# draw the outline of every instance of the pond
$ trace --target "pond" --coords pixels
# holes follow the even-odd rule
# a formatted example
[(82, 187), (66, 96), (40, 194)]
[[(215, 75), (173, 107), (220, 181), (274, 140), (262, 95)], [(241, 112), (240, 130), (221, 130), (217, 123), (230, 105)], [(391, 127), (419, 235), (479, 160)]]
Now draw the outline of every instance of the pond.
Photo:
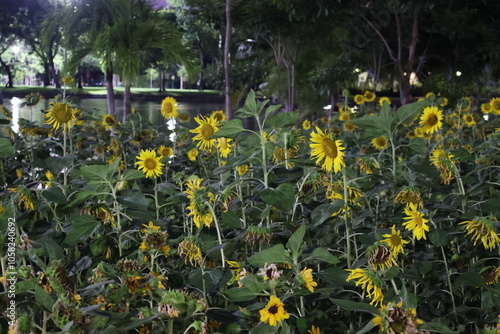
[[(12, 112), (12, 127), (15, 132), (19, 132), (19, 119), (23, 118), (29, 121), (38, 123), (38, 125), (42, 125), (44, 121), (43, 116), (43, 112), (53, 100), (42, 100), (36, 106), (30, 107), (18, 107), (24, 101), (16, 97), (3, 99), (4, 106)], [(217, 102), (189, 101), (191, 102), (178, 102), (178, 107), (179, 113), (184, 113), (188, 114), (192, 117), (211, 113), (212, 111), (224, 109), (224, 104)], [(132, 108), (134, 108), (140, 113), (143, 118), (153, 124), (159, 124), (163, 119), (160, 112), (161, 101), (154, 101), (141, 100), (137, 101), (132, 101)], [(107, 113), (107, 106), (105, 98), (85, 98), (80, 100), (77, 105), (85, 115), (101, 116)], [(123, 101), (117, 98), (116, 103), (117, 120), (121, 121), (123, 110)], [(1, 114), (0, 118), (4, 118)]]

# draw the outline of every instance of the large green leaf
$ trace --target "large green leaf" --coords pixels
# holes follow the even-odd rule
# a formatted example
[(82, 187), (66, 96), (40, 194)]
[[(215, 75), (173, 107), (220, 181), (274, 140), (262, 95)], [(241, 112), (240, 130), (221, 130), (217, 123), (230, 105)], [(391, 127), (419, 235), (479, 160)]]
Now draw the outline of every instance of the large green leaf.
[(274, 206), (282, 211), (287, 212), (291, 210), (295, 201), (295, 195), (293, 186), (287, 183), (279, 185), (275, 190), (270, 188), (266, 189), (261, 192), (261, 196), (262, 200), (266, 203)]
[(330, 298), (331, 302), (337, 305), (341, 308), (348, 311), (354, 311), (367, 312), (376, 315), (380, 314), (379, 313), (378, 309), (374, 306), (370, 304), (361, 302), (356, 302), (348, 300)]
[(407, 104), (402, 106), (396, 111), (396, 115), (395, 124), (396, 127), (402, 124), (408, 123), (414, 119), (420, 114), (424, 107), (429, 106), (429, 101), (425, 100)]
[(3, 157), (5, 157), (14, 154), (14, 149), (12, 144), (8, 139), (4, 138), (0, 138), (0, 158)]
[(44, 311), (51, 313), (54, 306), (55, 302), (50, 295), (44, 289), (39, 286), (35, 286), (35, 300), (37, 305), (41, 307)]
[(289, 262), (285, 254), (285, 248), (282, 244), (278, 244), (272, 247), (261, 251), (248, 258), (248, 262), (252, 265), (256, 267), (260, 267), (267, 263), (282, 263)]
[(280, 113), (273, 115), (268, 118), (267, 123), (272, 129), (277, 129), (283, 127), (287, 125), (296, 124), (299, 120), (299, 113), (295, 111), (293, 112), (288, 112)]
[(123, 175), (121, 179), (121, 180), (125, 181), (137, 179), (144, 178), (144, 174), (142, 171), (135, 169), (128, 169)]
[(69, 231), (64, 240), (64, 243), (70, 246), (74, 245), (81, 241), (86, 240), (94, 231), (96, 227), (99, 223), (94, 217), (87, 215), (82, 215), (77, 218), (73, 223)]
[(67, 197), (59, 187), (52, 187), (48, 189), (43, 191), (42, 190), (42, 195), (47, 201), (52, 202), (60, 204), (65, 204), (67, 201)]
[(90, 166), (82, 166), (80, 170), (81, 170), (82, 175), (86, 178), (92, 180), (108, 180), (110, 176), (109, 174), (112, 172), (108, 166), (102, 165), (92, 165)]
[(311, 218), (313, 226), (314, 227), (316, 227), (320, 225), (326, 220), (331, 217), (334, 213), (340, 210), (344, 203), (344, 201), (342, 200), (337, 200), (332, 204), (324, 204), (320, 205), (313, 210), (311, 214)]
[(211, 138), (218, 138), (223, 137), (230, 138), (234, 138), (240, 133), (244, 130), (242, 123), (243, 122), (239, 119), (235, 118), (230, 120), (225, 123), (224, 124), (221, 129), (211, 136)]
[(315, 248), (312, 253), (308, 256), (305, 257), (304, 261), (322, 261), (331, 264), (336, 264), (340, 262), (337, 257), (331, 254), (327, 249), (319, 247), (320, 248)]

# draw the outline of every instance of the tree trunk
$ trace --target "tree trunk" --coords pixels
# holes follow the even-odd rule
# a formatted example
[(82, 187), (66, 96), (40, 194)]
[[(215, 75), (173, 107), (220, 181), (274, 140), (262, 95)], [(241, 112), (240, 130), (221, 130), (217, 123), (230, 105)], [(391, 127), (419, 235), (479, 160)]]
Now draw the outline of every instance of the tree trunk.
[(229, 121), (232, 117), (232, 107), (231, 96), (230, 73), (230, 46), (232, 26), (231, 21), (231, 0), (226, 0), (226, 31), (224, 53), (224, 58), (225, 80), (225, 107), (226, 117)]
[(123, 113), (122, 124), (126, 124), (127, 122), (127, 116), (130, 114), (131, 110), (131, 82), (128, 80), (124, 80), (124, 108)]
[(55, 87), (59, 89), (60, 87), (61, 89), (61, 83), (59, 79), (59, 75), (56, 70), (54, 62), (54, 55), (53, 57), (51, 50), (49, 54), (49, 60), (48, 58), (49, 64), (50, 76), (51, 76), (54, 82)]
[(115, 98), (114, 94), (113, 75), (113, 71), (108, 69), (106, 71), (106, 82), (107, 100), (108, 114), (113, 115), (115, 115)]
[(50, 85), (50, 68), (48, 62), (44, 60), (43, 63), (44, 68), (43, 79), (43, 83), (44, 87), (46, 87)]
[(10, 66), (6, 63), (3, 60), (0, 55), (0, 63), (1, 65), (4, 69), (8, 77), (8, 81), (5, 87), (8, 88), (13, 88), (13, 75), (10, 69)]

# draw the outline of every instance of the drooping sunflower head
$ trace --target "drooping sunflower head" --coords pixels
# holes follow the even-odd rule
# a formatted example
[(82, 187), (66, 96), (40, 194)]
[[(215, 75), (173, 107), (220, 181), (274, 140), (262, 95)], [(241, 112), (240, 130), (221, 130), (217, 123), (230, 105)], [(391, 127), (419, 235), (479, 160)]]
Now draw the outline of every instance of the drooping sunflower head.
[(424, 108), (422, 116), (420, 118), (420, 124), (422, 128), (425, 133), (435, 133), (438, 129), (442, 128), (442, 122), (443, 118), (442, 111), (437, 108), (439, 107), (428, 107)]
[(395, 203), (402, 203), (406, 204), (411, 203), (418, 205), (421, 208), (423, 208), (423, 201), (422, 196), (418, 189), (419, 188), (409, 187), (405, 187), (399, 191), (394, 200)]
[(114, 129), (119, 123), (114, 116), (109, 114), (105, 114), (102, 118), (101, 125), (105, 127), (106, 130)]
[(375, 270), (382, 270), (390, 268), (393, 266), (397, 265), (394, 258), (394, 254), (389, 246), (384, 245), (378, 243), (368, 248), (367, 255), (368, 253), (368, 264)]
[(312, 150), (311, 155), (311, 159), (316, 159), (316, 163), (322, 165), (322, 169), (326, 171), (334, 171), (335, 174), (340, 171), (345, 164), (343, 158), (345, 149), (342, 145), (342, 140), (335, 140), (332, 135), (324, 132), (318, 127), (316, 127), (316, 132), (311, 132), (310, 146)]
[(457, 108), (462, 112), (468, 112), (471, 110), (473, 103), (472, 99), (469, 97), (463, 97), (459, 99), (457, 103)]
[(32, 92), (25, 96), (25, 100), (24, 102), (26, 106), (34, 106), (38, 104), (43, 98), (43, 96), (39, 93), (38, 92), (34, 93)]
[(157, 156), (155, 150), (146, 149), (148, 150), (141, 150), (139, 156), (135, 156), (139, 160), (134, 164), (138, 165), (138, 169), (143, 171), (147, 178), (154, 178), (158, 176), (163, 174), (162, 167), (163, 169), (164, 165), (161, 161), (161, 156)]
[(211, 117), (215, 118), (218, 122), (221, 122), (226, 120), (226, 116), (224, 111), (222, 110), (216, 110), (218, 111), (213, 111), (210, 116)]
[(388, 147), (388, 145), (389, 141), (388, 141), (387, 137), (383, 136), (379, 136), (371, 140), (371, 144), (374, 145), (372, 146), (378, 150), (382, 150)]
[(68, 104), (64, 102), (51, 102), (49, 108), (44, 116), (46, 119), (45, 124), (52, 124), (52, 129), (58, 129), (62, 125), (64, 131), (68, 130), (72, 127), (72, 122), (76, 121), (75, 112), (73, 108)]
[(178, 244), (178, 250), (180, 258), (184, 258), (186, 263), (188, 262), (194, 266), (199, 266), (203, 259), (202, 253), (200, 245), (198, 241), (192, 237), (188, 237)]
[(375, 271), (369, 269), (358, 268), (356, 269), (344, 269), (350, 273), (345, 281), (356, 280), (355, 286), (360, 286), (367, 293), (367, 297), (373, 299), (369, 304), (375, 305), (379, 305), (383, 302), (384, 296), (381, 288), (382, 286), (382, 281)]
[(63, 84), (67, 86), (69, 86), (74, 82), (74, 78), (72, 78), (72, 77), (68, 75), (68, 76), (63, 77), (62, 80)]
[(381, 97), (379, 100), (379, 104), (381, 107), (386, 103), (390, 105), (391, 103), (391, 102), (390, 98), (386, 97)]
[(198, 134), (192, 138), (193, 140), (198, 141), (197, 146), (200, 149), (207, 151), (212, 151), (216, 141), (216, 139), (212, 139), (211, 137), (214, 133), (218, 131), (217, 124), (218, 126), (218, 121), (213, 117), (206, 117), (202, 115), (193, 119), (200, 125), (196, 128), (189, 131)]
[(191, 178), (186, 184), (186, 188), (187, 188), (184, 192), (190, 200), (190, 205), (186, 208), (191, 211), (187, 216), (193, 216), (193, 220), (198, 229), (204, 225), (209, 228), (213, 220), (213, 217), (208, 205), (208, 202), (213, 202), (214, 197), (212, 193), (205, 186), (201, 186), (202, 179), (198, 178)]
[(492, 284), (496, 284), (500, 283), (500, 267), (492, 266), (487, 266), (489, 267), (482, 268), (480, 272), (480, 274), (486, 284), (490, 285)]
[(178, 108), (177, 101), (172, 97), (167, 97), (162, 101), (161, 108), (161, 113), (164, 118), (174, 118), (178, 116)]
[(485, 249), (492, 251), (500, 245), (500, 238), (495, 229), (494, 223), (497, 219), (494, 217), (476, 217), (474, 220), (461, 222), (460, 225), (465, 225), (464, 228), (467, 232), (466, 236), (471, 235), (471, 237), (474, 242), (474, 247), (478, 241), (481, 241)]
[(364, 98), (366, 102), (371, 102), (375, 100), (376, 96), (377, 95), (373, 92), (369, 91), (365, 91), (363, 95)]

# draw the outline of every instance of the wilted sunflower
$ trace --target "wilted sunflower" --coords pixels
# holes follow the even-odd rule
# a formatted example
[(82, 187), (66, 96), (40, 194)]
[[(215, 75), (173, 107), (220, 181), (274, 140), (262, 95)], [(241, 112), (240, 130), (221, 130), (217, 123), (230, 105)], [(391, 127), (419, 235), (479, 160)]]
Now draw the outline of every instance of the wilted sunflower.
[(463, 97), (457, 101), (457, 107), (460, 111), (464, 112), (467, 112), (471, 110), (473, 102), (471, 98), (469, 97)]
[(303, 286), (307, 288), (310, 292), (314, 292), (314, 288), (318, 285), (318, 283), (314, 281), (314, 279), (312, 275), (312, 269), (308, 269), (306, 266), (300, 273), (300, 277), (303, 283)]
[(409, 241), (405, 240), (401, 237), (401, 231), (397, 230), (396, 229), (394, 224), (391, 228), (391, 234), (384, 234), (381, 236), (387, 238), (382, 240), (381, 241), (381, 242), (387, 244), (391, 249), (394, 256), (395, 258), (400, 253), (404, 253), (404, 245), (409, 243)]
[(215, 118), (218, 122), (224, 121), (226, 120), (226, 116), (224, 111), (222, 110), (216, 110), (218, 111), (213, 111), (210, 116), (211, 117)]
[(174, 153), (173, 148), (164, 146), (165, 145), (161, 145), (158, 149), (158, 154), (163, 157), (169, 157), (173, 155)]
[(369, 304), (376, 305), (383, 303), (384, 296), (382, 290), (381, 291), (382, 282), (378, 275), (372, 270), (368, 269), (356, 268), (358, 269), (344, 269), (350, 273), (348, 277), (347, 277), (346, 281), (356, 279), (355, 285), (360, 287), (367, 293), (367, 297), (373, 299)]
[(231, 144), (232, 139), (223, 137), (221, 137), (217, 139), (217, 145), (220, 157), (225, 158), (227, 158), (228, 154), (232, 151), (232, 148), (234, 144)]
[(33, 197), (31, 194), (31, 191), (27, 188), (23, 186), (18, 186), (20, 187), (12, 188), (7, 189), (13, 193), (17, 194), (17, 205), (20, 207), (24, 208), (24, 210), (34, 210), (34, 206)]
[(43, 98), (43, 96), (39, 93), (38, 92), (34, 93), (32, 92), (25, 96), (25, 105), (29, 107), (34, 106), (36, 106)]
[(324, 132), (318, 127), (315, 128), (317, 132), (312, 132), (310, 141), (311, 141), (310, 147), (312, 148), (311, 157), (312, 159), (316, 159), (316, 164), (322, 164), (322, 169), (326, 171), (334, 171), (335, 174), (340, 171), (345, 164), (343, 158), (344, 154), (341, 140), (334, 140), (333, 136)]
[(371, 140), (371, 144), (374, 145), (372, 146), (378, 150), (382, 150), (388, 147), (388, 145), (389, 141), (388, 141), (387, 137), (383, 136), (379, 136)]
[(381, 245), (377, 242), (374, 246), (369, 247), (367, 251), (368, 257), (368, 264), (375, 270), (384, 270), (385, 268), (389, 269), (393, 266), (397, 266), (394, 255), (391, 248), (385, 245)]
[(184, 257), (187, 264), (188, 260), (190, 264), (194, 266), (200, 265), (203, 259), (202, 252), (198, 241), (191, 237), (185, 239), (179, 243), (178, 250), (180, 257)]
[(116, 127), (119, 123), (114, 116), (109, 114), (105, 114), (102, 118), (101, 125), (104, 126), (106, 130), (108, 130), (115, 129)]
[(358, 94), (354, 96), (354, 102), (359, 105), (359, 104), (363, 104), (365, 101), (365, 97), (363, 95), (359, 94)]
[(403, 189), (399, 191), (394, 200), (395, 203), (402, 203), (406, 204), (411, 203), (418, 205), (421, 208), (423, 208), (423, 203), (422, 196), (418, 189), (417, 188), (409, 187), (404, 187)]
[(451, 159), (455, 157), (442, 149), (434, 149), (431, 153), (430, 161), (432, 165), (436, 166), (440, 174), (441, 181), (445, 184), (449, 184), (453, 178), (454, 161)]
[(480, 274), (484, 281), (487, 285), (496, 284), (500, 283), (500, 267), (491, 266), (487, 266), (489, 267), (482, 268), (480, 272)]
[(407, 207), (406, 207), (404, 211), (407, 216), (402, 219), (408, 220), (402, 224), (407, 230), (412, 231), (413, 237), (418, 240), (422, 239), (426, 239), (426, 235), (425, 233), (429, 231), (429, 226), (425, 224), (430, 221), (424, 218), (424, 214), (417, 209), (417, 205), (413, 203), (409, 203)]
[(476, 121), (473, 116), (472, 113), (465, 113), (464, 115), (463, 113), (462, 119), (464, 123), (467, 127), (471, 127), (476, 124)]
[(267, 323), (272, 326), (276, 326), (279, 321), (280, 325), (282, 321), (290, 317), (288, 313), (284, 310), (284, 305), (278, 297), (271, 295), (268, 304), (264, 308), (259, 311), (260, 315), (260, 321)]
[(214, 133), (218, 131), (217, 126), (218, 122), (215, 118), (211, 117), (206, 117), (202, 115), (193, 119), (200, 125), (196, 128), (189, 131), (193, 133), (197, 133), (197, 135), (193, 137), (193, 140), (198, 141), (197, 146), (200, 149), (208, 151), (212, 151), (216, 141), (216, 139), (212, 139), (211, 137)]
[(420, 124), (422, 128), (425, 133), (435, 133), (438, 129), (442, 128), (442, 121), (443, 119), (442, 110), (440, 110), (436, 107), (428, 107), (424, 108), (422, 116), (420, 118)]
[(50, 102), (49, 108), (44, 116), (46, 119), (45, 124), (52, 124), (52, 129), (58, 129), (62, 125), (64, 131), (69, 130), (71, 127), (73, 121), (76, 121), (74, 110), (69, 104), (62, 102)]
[(156, 155), (156, 151), (148, 149), (146, 150), (141, 150), (140, 155), (135, 157), (139, 160), (134, 164), (138, 165), (138, 169), (143, 171), (147, 178), (154, 178), (158, 176), (163, 174), (162, 167), (163, 169), (164, 165), (161, 161), (161, 157)]
[(492, 251), (499, 246), (500, 242), (500, 238), (496, 232), (493, 220), (497, 219), (493, 217), (476, 217), (474, 220), (461, 222), (460, 225), (465, 225), (464, 227), (467, 232), (466, 236), (470, 234), (474, 242), (474, 247), (478, 241), (481, 241), (485, 249)]
[(391, 103), (391, 102), (390, 98), (386, 97), (381, 97), (379, 100), (379, 105), (382, 106), (386, 103), (390, 105)]
[(161, 108), (161, 113), (164, 118), (174, 118), (178, 116), (178, 110), (177, 101), (172, 97), (167, 97), (162, 101)]
[(376, 96), (376, 94), (370, 91), (365, 91), (363, 95), (364, 98), (366, 102), (371, 102), (375, 100)]
[(386, 306), (382, 306), (379, 310), (381, 315), (377, 315), (372, 321), (375, 326), (380, 326), (380, 333), (389, 333), (393, 334), (400, 333), (422, 333), (418, 329), (419, 325), (425, 323), (420, 319), (416, 318), (417, 314), (415, 308), (404, 308), (402, 301), (395, 305), (389, 302)]

